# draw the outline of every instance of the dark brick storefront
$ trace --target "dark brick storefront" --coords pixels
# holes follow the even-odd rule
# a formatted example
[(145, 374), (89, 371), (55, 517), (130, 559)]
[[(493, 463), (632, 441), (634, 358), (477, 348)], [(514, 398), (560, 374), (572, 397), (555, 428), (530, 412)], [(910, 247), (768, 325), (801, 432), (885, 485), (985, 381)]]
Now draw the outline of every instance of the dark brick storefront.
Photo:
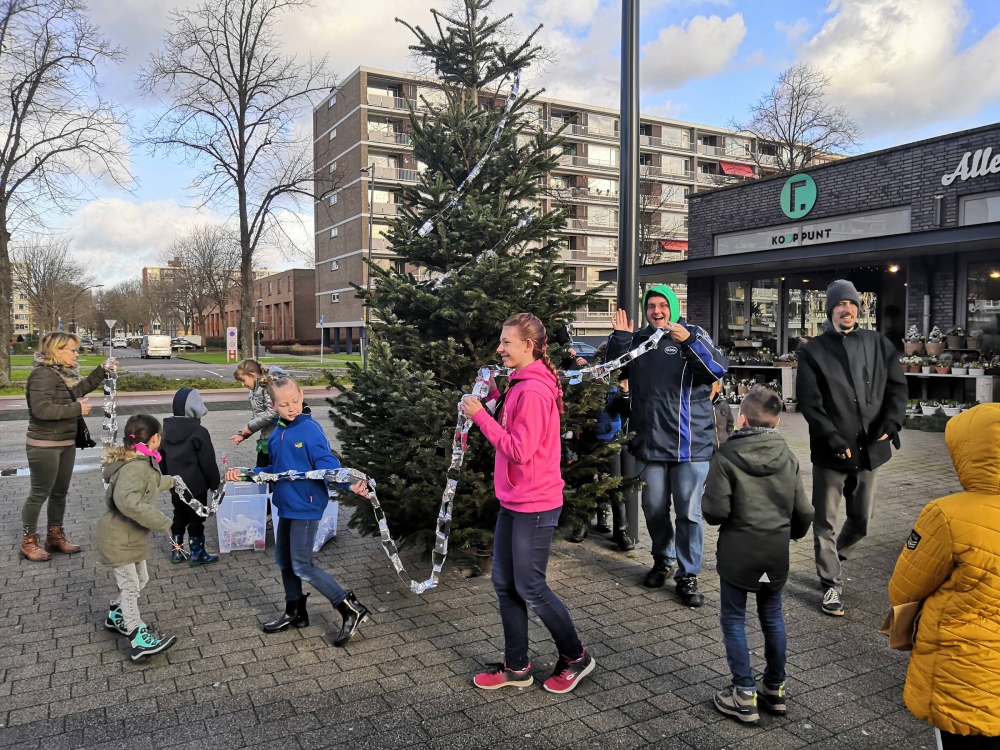
[[(986, 349), (1000, 348), (1000, 140), (1000, 123), (812, 167), (793, 177), (786, 175), (689, 195), (689, 251), (687, 260), (640, 268), (641, 283), (667, 282), (688, 284), (688, 318), (723, 340), (751, 339), (771, 326), (770, 340), (765, 332), (764, 345), (781, 354), (796, 347), (799, 335), (815, 332), (819, 319), (818, 300), (829, 281), (842, 277), (851, 279), (871, 301), (871, 323), (901, 346), (906, 327), (916, 325), (921, 334), (938, 325), (943, 331), (956, 326), (985, 329)], [(810, 177), (815, 186), (811, 206), (795, 211), (795, 193)]]

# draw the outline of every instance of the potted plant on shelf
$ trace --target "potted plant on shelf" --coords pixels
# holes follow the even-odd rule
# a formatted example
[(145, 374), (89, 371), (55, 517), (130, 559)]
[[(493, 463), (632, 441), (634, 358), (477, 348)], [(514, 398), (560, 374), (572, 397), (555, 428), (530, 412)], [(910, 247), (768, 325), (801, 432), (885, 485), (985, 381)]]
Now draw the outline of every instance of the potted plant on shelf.
[(932, 361), (930, 357), (925, 357), (921, 359), (921, 374), (930, 374), (932, 366)]
[(905, 354), (910, 356), (915, 355), (922, 355), (924, 352), (924, 340), (916, 325), (912, 325), (907, 331), (904, 341), (904, 348)]
[(907, 415), (912, 415), (920, 412), (920, 401), (917, 399), (908, 400), (906, 410)]
[(937, 325), (932, 330), (927, 339), (925, 346), (925, 351), (928, 357), (936, 357), (941, 355), (944, 349), (944, 335)]
[(977, 350), (981, 348), (984, 331), (980, 329), (974, 329), (969, 332), (966, 341), (966, 347), (969, 349), (973, 349)]
[(774, 361), (774, 365), (780, 367), (793, 367), (797, 366), (797, 356), (795, 352), (791, 352), (786, 354), (778, 356)]
[(785, 398), (784, 403), (785, 411), (791, 413), (795, 413), (797, 409), (797, 400), (793, 398)]
[(985, 375), (985, 369), (983, 363), (977, 360), (973, 360), (967, 363), (967, 374), (973, 376), (979, 377)]
[(954, 350), (959, 350), (964, 348), (965, 344), (965, 331), (960, 327), (954, 327), (948, 331), (946, 335), (947, 343), (947, 349)]
[(921, 415), (927, 417), (936, 415), (940, 409), (940, 405), (937, 401), (931, 402), (920, 401)]
[(946, 400), (941, 403), (941, 408), (945, 415), (945, 416), (950, 417), (958, 415), (961, 411), (961, 405), (957, 402), (953, 400)]

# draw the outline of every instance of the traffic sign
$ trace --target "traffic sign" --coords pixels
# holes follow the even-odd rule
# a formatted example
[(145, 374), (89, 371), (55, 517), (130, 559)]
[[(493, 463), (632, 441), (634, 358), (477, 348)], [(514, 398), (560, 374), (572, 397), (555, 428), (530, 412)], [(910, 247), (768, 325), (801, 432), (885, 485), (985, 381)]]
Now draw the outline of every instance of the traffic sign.
[(110, 331), (114, 326), (117, 321), (116, 319), (105, 319), (105, 321)]
[(227, 348), (227, 362), (231, 359), (238, 359), (238, 346), (237, 327), (228, 327), (227, 330), (226, 342)]

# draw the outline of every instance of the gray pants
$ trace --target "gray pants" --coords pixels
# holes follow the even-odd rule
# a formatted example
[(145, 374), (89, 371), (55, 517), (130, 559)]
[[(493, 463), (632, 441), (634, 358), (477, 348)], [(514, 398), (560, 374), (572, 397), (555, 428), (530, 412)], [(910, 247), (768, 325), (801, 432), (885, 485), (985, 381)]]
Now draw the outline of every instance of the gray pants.
[[(841, 562), (848, 559), (860, 541), (867, 536), (869, 522), (874, 514), (874, 495), (878, 470), (864, 471), (854, 474), (843, 473), (813, 464), (813, 493), (812, 500), (815, 511), (813, 523), (815, 556), (817, 572), (824, 589), (835, 588), (842, 593), (843, 583)], [(834, 532), (842, 498), (845, 502), (847, 519), (835, 541)]]
[(75, 445), (59, 447), (46, 447), (30, 446), (26, 447), (30, 476), (30, 490), (29, 495), (22, 508), (22, 534), (26, 535), (36, 533), (38, 520), (42, 506), (48, 499), (47, 516), (49, 526), (63, 526), (67, 493), (72, 479), (76, 450)]
[(143, 624), (138, 606), (138, 595), (148, 582), (148, 575), (146, 561), (112, 568), (119, 590), (119, 596), (111, 601), (112, 608), (120, 604), (127, 632), (132, 633)]

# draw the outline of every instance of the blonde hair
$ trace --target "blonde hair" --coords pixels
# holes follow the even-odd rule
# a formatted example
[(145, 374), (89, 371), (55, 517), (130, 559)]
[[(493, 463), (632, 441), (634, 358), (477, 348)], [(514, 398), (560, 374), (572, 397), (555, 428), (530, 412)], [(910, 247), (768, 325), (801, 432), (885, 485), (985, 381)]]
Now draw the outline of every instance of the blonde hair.
[(271, 380), (266, 377), (267, 369), (260, 362), (251, 358), (242, 360), (238, 365), (234, 373), (234, 379), (238, 382), (242, 382), (243, 376), (254, 376), (257, 384), (265, 388)]
[(51, 366), (52, 365), (60, 364), (55, 355), (56, 351), (67, 348), (71, 343), (79, 347), (81, 339), (77, 335), (61, 331), (55, 331), (45, 334), (42, 338), (39, 345), (39, 352), (41, 353), (43, 364)]
[(276, 391), (288, 386), (293, 385), (302, 393), (301, 387), (293, 376), (285, 375), (279, 375), (272, 378), (266, 378), (267, 382), (264, 384), (269, 395), (273, 402)]

